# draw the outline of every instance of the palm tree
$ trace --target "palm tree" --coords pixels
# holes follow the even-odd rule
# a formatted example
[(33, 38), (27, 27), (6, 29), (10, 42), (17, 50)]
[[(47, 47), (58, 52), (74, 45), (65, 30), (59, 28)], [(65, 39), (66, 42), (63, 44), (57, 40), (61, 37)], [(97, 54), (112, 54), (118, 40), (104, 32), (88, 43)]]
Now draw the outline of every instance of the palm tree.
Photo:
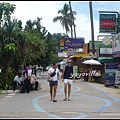
[[(63, 7), (63, 9), (59, 9), (58, 12), (58, 14), (61, 14), (61, 16), (58, 16), (53, 19), (53, 23), (54, 22), (60, 21), (63, 28), (64, 29), (65, 27), (66, 33), (67, 36), (70, 31), (69, 26), (71, 29), (71, 38), (73, 36), (72, 33), (72, 26), (73, 24), (70, 12), (70, 6), (65, 3)], [(75, 15), (76, 15), (76, 12), (74, 11), (71, 12)], [(75, 18), (74, 17), (74, 19), (75, 19)]]

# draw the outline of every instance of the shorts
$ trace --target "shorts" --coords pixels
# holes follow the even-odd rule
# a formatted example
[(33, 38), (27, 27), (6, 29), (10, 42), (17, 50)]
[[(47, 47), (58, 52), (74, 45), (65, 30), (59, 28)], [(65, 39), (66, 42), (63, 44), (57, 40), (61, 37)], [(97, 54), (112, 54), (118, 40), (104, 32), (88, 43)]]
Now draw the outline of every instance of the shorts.
[(71, 79), (64, 79), (64, 83), (68, 83), (68, 84), (72, 85), (73, 80)]
[(58, 81), (50, 81), (49, 84), (49, 86), (58, 86)]

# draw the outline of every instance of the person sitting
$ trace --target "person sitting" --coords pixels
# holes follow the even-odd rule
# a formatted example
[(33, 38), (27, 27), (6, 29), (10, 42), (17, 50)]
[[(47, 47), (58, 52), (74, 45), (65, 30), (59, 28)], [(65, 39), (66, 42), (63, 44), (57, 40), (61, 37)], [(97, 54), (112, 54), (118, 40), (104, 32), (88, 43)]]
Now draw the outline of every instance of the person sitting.
[(32, 73), (30, 81), (32, 90), (37, 90), (39, 82), (38, 83), (37, 78), (33, 72), (32, 70)]
[(23, 79), (22, 78), (22, 73), (20, 72), (19, 74), (14, 77), (13, 86), (13, 91), (15, 91), (17, 86), (20, 86), (21, 89)]

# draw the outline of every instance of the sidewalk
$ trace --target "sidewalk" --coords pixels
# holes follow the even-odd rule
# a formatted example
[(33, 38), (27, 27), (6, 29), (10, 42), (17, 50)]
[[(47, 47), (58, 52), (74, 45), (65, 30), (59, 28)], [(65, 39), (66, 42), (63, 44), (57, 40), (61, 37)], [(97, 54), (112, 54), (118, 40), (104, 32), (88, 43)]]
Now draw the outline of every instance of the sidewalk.
[(118, 98), (120, 101), (120, 89), (114, 88), (114, 86), (111, 86), (105, 87), (104, 84), (100, 83), (95, 83), (93, 82), (89, 83), (91, 82), (86, 82), (90, 85), (91, 85), (99, 90), (99, 91), (107, 93), (114, 97)]

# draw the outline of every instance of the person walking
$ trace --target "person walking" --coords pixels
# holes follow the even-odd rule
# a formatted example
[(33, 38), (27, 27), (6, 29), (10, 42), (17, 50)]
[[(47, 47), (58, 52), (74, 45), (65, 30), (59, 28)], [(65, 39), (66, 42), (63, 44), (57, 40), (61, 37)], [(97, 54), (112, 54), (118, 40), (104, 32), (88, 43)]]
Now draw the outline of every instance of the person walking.
[[(72, 82), (75, 82), (75, 76), (73, 74), (73, 66), (71, 65), (72, 61), (70, 58), (68, 61), (67, 59), (67, 64), (63, 70), (62, 75), (62, 82), (64, 82), (64, 96), (65, 96), (63, 100), (64, 101), (69, 100), (67, 101), (71, 101), (70, 97), (71, 93), (71, 88)], [(67, 88), (68, 90), (68, 98), (67, 95)]]
[(57, 88), (58, 84), (59, 76), (59, 69), (56, 67), (58, 67), (57, 63), (54, 63), (50, 69), (48, 71), (48, 77), (50, 80), (49, 84), (50, 88), (50, 98), (51, 96), (50, 100), (54, 102), (57, 102), (56, 97)]

